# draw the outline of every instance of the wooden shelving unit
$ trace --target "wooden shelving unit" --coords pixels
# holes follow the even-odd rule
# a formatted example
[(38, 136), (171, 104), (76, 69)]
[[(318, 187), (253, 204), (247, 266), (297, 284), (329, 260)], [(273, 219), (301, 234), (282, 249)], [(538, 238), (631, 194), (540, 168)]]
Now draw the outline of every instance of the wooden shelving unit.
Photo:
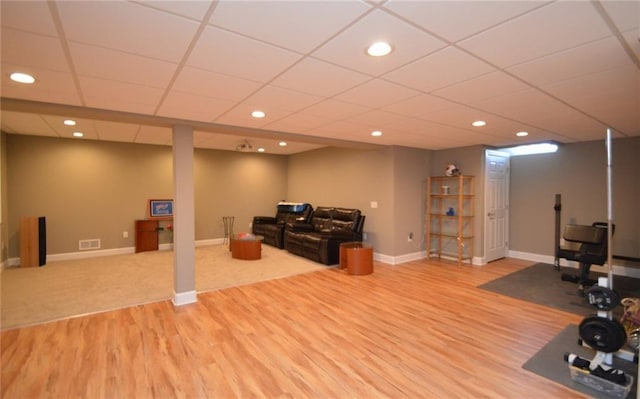
[(465, 262), (472, 263), (473, 252), (474, 210), (475, 202), (474, 185), (474, 177), (461, 175), (452, 177), (444, 176), (433, 176), (428, 178), (427, 190), (426, 235), (427, 257), (449, 258), (456, 260), (460, 265)]

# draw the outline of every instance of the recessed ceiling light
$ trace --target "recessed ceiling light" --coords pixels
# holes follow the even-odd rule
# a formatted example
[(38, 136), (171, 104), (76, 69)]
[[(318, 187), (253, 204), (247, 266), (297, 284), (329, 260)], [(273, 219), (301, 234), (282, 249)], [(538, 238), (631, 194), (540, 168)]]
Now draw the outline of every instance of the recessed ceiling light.
[(252, 117), (257, 118), (264, 118), (266, 116), (265, 112), (258, 110), (256, 110), (251, 113), (251, 115)]
[(77, 123), (73, 120), (67, 119), (68, 120), (64, 120), (63, 124), (69, 126), (75, 126), (76, 124)]
[(280, 143), (279, 141), (279, 146), (283, 147), (287, 146), (287, 143), (283, 141), (281, 141)]
[(35, 78), (29, 74), (16, 72), (10, 75), (11, 80), (15, 81), (15, 82), (27, 84), (32, 84), (35, 82)]
[(367, 50), (367, 54), (371, 56), (378, 57), (388, 55), (392, 50), (392, 48), (388, 43), (380, 41), (381, 42), (376, 42), (370, 45)]
[(474, 121), (472, 124), (473, 126), (478, 127), (485, 126), (486, 124), (486, 122), (481, 120), (477, 120), (479, 121)]
[(382, 132), (377, 130), (371, 132), (371, 136), (377, 137), (382, 136)]
[(524, 131), (521, 131), (516, 133), (516, 136), (521, 137), (523, 137), (528, 136), (528, 132)]
[(82, 137), (85, 135), (81, 132), (73, 132), (72, 136), (73, 135), (75, 137)]
[(256, 150), (259, 152), (265, 152), (265, 149), (261, 147)]

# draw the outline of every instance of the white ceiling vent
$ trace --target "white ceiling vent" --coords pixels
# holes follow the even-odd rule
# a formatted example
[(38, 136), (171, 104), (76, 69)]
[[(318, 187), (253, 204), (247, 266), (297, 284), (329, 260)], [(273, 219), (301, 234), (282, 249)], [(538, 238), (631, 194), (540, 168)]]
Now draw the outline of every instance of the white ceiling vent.
[(87, 250), (91, 250), (100, 249), (101, 247), (101, 240), (99, 239), (89, 239), (85, 240), (79, 240), (79, 249), (80, 251)]

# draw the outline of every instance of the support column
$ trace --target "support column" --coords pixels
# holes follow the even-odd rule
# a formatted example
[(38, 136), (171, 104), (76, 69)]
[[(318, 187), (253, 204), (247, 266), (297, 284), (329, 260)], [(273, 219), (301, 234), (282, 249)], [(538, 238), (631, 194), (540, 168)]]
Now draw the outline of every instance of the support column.
[(177, 125), (173, 127), (173, 171), (174, 193), (174, 232), (173, 236), (174, 262), (174, 305), (179, 306), (191, 303), (197, 302), (197, 297), (195, 289), (195, 227), (194, 194), (194, 161), (193, 128), (189, 126)]

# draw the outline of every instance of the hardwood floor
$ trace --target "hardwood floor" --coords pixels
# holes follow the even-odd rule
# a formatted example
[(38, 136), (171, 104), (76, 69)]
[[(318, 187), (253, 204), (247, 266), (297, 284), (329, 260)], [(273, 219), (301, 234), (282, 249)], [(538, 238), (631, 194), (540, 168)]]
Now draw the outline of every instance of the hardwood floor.
[(374, 275), (350, 276), (333, 269), (202, 294), (198, 303), (177, 308), (167, 301), (2, 332), (1, 385), (3, 398), (250, 398), (378, 398), (582, 398), (581, 394), (526, 371), (520, 367), (568, 324), (578, 324), (582, 317), (480, 290), (476, 286), (527, 266), (530, 262), (505, 259), (482, 267), (460, 266), (447, 262), (417, 261), (395, 266), (376, 263)]

